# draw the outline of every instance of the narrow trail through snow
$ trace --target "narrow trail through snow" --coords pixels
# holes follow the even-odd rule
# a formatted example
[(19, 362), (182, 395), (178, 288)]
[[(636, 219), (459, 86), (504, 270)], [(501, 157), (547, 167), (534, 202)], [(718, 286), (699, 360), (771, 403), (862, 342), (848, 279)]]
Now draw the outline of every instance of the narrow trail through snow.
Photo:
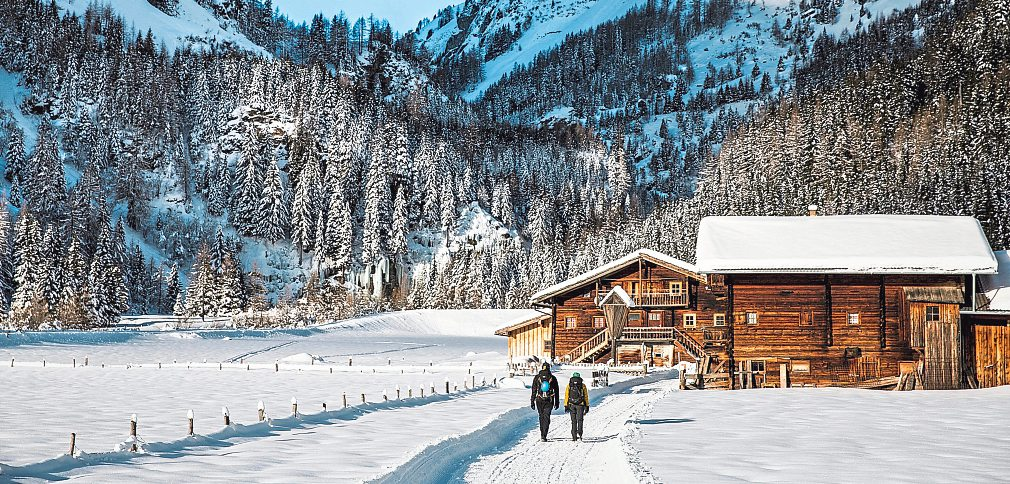
[(468, 469), (465, 476), (466, 481), (478, 483), (505, 483), (546, 482), (550, 483), (595, 482), (605, 474), (609, 483), (638, 483), (642, 478), (641, 472), (630, 464), (625, 438), (630, 437), (634, 430), (632, 424), (650, 410), (655, 402), (667, 396), (676, 389), (677, 380), (666, 379), (639, 386), (628, 392), (607, 396), (600, 405), (591, 409), (585, 420), (583, 441), (571, 442), (571, 421), (567, 414), (553, 417), (547, 443), (540, 441), (539, 428), (532, 429), (520, 442), (506, 452), (483, 457)]

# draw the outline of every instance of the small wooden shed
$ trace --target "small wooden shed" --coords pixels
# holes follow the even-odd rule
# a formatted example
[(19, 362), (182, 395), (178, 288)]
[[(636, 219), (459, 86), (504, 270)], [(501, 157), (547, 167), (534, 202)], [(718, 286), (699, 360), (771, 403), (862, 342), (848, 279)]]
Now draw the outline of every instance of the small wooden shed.
[(537, 312), (535, 316), (529, 316), (511, 322), (495, 331), (495, 335), (508, 337), (508, 355), (510, 365), (521, 363), (517, 360), (535, 357), (542, 361), (550, 358), (552, 346), (550, 321), (551, 315)]

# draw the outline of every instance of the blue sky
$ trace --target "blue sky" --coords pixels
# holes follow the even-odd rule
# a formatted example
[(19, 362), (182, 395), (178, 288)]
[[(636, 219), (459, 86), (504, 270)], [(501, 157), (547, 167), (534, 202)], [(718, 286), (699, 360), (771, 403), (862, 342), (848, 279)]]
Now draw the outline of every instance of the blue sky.
[(440, 8), (456, 3), (462, 0), (274, 0), (273, 4), (295, 22), (308, 21), (317, 13), (321, 12), (330, 18), (342, 10), (348, 18), (366, 17), (371, 14), (389, 21), (393, 30), (403, 33), (416, 27), (418, 21), (424, 18), (433, 16)]

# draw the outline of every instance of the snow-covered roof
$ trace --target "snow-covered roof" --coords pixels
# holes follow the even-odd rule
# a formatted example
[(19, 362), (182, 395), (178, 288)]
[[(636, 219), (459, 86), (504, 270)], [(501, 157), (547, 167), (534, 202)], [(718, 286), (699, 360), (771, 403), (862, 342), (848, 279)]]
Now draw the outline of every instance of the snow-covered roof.
[(989, 301), (989, 305), (984, 309), (995, 311), (1010, 311), (1010, 253), (1004, 250), (994, 252), (998, 265), (998, 271), (996, 274), (981, 276), (978, 281), (985, 295)]
[(856, 215), (848, 216), (752, 217), (708, 217), (702, 220), (699, 228), (697, 246), (697, 265), (701, 273), (795, 272), (903, 274), (923, 273), (932, 274), (991, 274), (996, 272), (996, 260), (979, 222), (972, 217), (909, 215)]
[(641, 258), (678, 271), (701, 280), (705, 280), (694, 265), (653, 250), (643, 248), (628, 254), (621, 258), (544, 289), (533, 295), (530, 301), (534, 303), (543, 302), (552, 297), (576, 288), (636, 262)]
[(607, 304), (611, 304), (610, 300), (613, 298), (619, 299), (623, 304), (629, 307), (634, 307), (635, 305), (634, 301), (620, 285), (617, 285), (609, 292), (606, 295), (601, 301), (600, 305)]
[(546, 318), (550, 318), (551, 314), (547, 314), (534, 310), (529, 310), (521, 316), (508, 321), (496, 329), (494, 335), (507, 336), (509, 332), (537, 323)]

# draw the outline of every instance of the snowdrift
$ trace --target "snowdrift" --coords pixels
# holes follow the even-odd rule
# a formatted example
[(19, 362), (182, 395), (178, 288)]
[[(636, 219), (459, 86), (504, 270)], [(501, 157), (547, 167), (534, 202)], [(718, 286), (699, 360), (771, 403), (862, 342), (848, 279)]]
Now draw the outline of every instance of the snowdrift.
[(536, 316), (536, 311), (526, 309), (492, 310), (467, 309), (463, 310), (413, 310), (378, 314), (351, 319), (321, 326), (320, 329), (358, 331), (385, 334), (416, 334), (481, 337), (494, 336), (494, 330), (506, 323), (520, 318)]

